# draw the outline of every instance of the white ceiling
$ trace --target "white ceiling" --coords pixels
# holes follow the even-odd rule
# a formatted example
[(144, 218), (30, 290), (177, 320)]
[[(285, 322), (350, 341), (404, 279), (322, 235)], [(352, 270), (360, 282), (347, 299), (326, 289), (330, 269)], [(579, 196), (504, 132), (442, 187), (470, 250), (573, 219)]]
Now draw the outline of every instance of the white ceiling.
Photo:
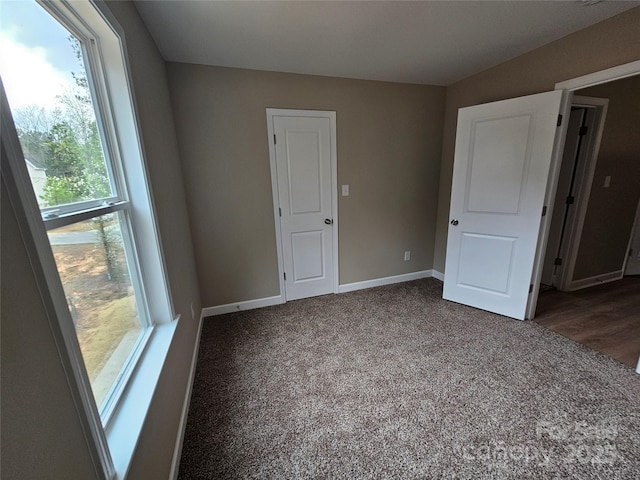
[(136, 0), (135, 4), (165, 59), (170, 61), (264, 70), (411, 83), (447, 85), (636, 6), (638, 1), (608, 1), (585, 7), (581, 1), (424, 1), (412, 2), (390, 1), (150, 1)]

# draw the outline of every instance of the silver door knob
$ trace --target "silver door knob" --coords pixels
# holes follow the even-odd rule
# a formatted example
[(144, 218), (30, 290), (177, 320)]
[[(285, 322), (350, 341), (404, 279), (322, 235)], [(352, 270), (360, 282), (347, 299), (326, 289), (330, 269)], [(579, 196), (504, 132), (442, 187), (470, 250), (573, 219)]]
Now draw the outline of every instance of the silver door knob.
[(450, 221), (451, 225), (456, 226), (457, 226), (459, 222), (458, 221), (457, 219), (454, 219)]

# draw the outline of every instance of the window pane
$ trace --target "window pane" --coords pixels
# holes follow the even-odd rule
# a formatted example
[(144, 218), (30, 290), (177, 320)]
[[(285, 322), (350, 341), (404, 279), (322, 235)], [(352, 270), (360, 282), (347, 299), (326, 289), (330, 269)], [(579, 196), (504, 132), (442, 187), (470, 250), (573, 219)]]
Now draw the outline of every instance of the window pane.
[(132, 286), (118, 217), (123, 213), (105, 215), (49, 231), (49, 238), (74, 324), (97, 405), (101, 407), (113, 385), (135, 347), (142, 331), (142, 326)]
[(114, 193), (109, 176), (82, 54), (80, 42), (34, 1), (21, 2), (5, 2), (2, 7), (0, 35), (0, 70), (29, 173), (40, 208), (113, 197)]

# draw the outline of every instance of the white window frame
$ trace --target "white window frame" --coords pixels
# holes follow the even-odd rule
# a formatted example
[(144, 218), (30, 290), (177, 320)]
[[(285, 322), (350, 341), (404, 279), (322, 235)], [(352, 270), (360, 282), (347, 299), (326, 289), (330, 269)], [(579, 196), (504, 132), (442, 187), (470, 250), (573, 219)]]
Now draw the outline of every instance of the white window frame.
[(111, 386), (103, 404), (98, 406), (103, 425), (108, 425), (111, 417), (149, 338), (155, 322), (151, 319), (145, 293), (144, 283), (140, 274), (140, 266), (136, 252), (140, 250), (137, 246), (131, 215), (132, 206), (129, 200), (127, 184), (122, 161), (125, 156), (120, 150), (115, 122), (110, 110), (111, 100), (107, 91), (106, 70), (101, 59), (100, 36), (72, 10), (65, 9), (63, 5), (50, 2), (42, 4), (54, 19), (70, 31), (79, 42), (96, 120), (100, 134), (109, 181), (112, 191), (112, 196), (102, 199), (95, 199), (42, 209), (43, 220), (47, 231), (108, 214), (116, 214), (118, 217), (133, 289), (141, 328), (141, 332), (118, 376)]
[[(63, 0), (39, 1), (52, 16), (69, 28), (84, 42), (85, 58), (88, 62), (87, 74), (98, 110), (96, 114), (106, 158), (111, 158), (113, 167), (109, 174), (121, 196), (46, 209), (41, 212), (33, 190), (3, 89), (1, 100), (2, 176), (8, 190), (32, 264), (58, 348), (98, 477), (106, 479), (126, 477), (153, 393), (179, 320), (172, 305), (160, 238), (157, 231), (155, 213), (138, 121), (133, 86), (130, 78), (124, 32), (102, 1), (67, 2)], [(140, 275), (139, 286), (144, 292), (143, 308), (147, 309), (149, 320), (134, 353), (128, 360), (137, 364), (127, 372), (128, 381), (121, 382), (117, 400), (110, 402), (101, 417), (96, 406), (76, 334), (46, 232), (47, 230), (104, 214), (122, 212), (129, 217), (136, 230), (123, 230), (123, 240), (135, 248)]]

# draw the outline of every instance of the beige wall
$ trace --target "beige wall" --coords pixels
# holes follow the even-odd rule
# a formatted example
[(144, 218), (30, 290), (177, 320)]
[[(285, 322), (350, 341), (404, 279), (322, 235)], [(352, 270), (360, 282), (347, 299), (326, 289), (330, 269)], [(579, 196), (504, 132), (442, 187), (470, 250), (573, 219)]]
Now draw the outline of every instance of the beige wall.
[(1, 454), (0, 477), (6, 480), (80, 478), (89, 480), (97, 478), (55, 343), (13, 209), (9, 202), (3, 174), (0, 200), (1, 210), (1, 300), (0, 362), (2, 367), (0, 419), (1, 423), (0, 450)]
[(540, 48), (449, 86), (447, 90), (442, 160), (440, 172), (440, 185), (436, 231), (436, 243), (434, 255), (434, 269), (444, 273), (449, 208), (457, 115), (458, 108), (466, 106), (552, 90), (558, 82), (640, 59), (640, 6), (624, 13), (565, 37)]
[[(61, 364), (11, 206), (7, 200), (3, 183), (2, 194), (2, 333), (2, 410), (2, 479), (48, 478), (89, 479), (96, 478)], [(125, 31), (129, 57), (148, 169), (164, 252), (174, 309), (183, 318), (177, 330), (145, 423), (131, 468), (130, 479), (168, 478), (197, 332), (197, 322), (191, 319), (191, 301), (197, 313), (201, 309), (180, 166), (173, 124), (164, 63), (132, 4), (128, 2), (114, 2), (108, 4)]]
[[(337, 111), (338, 184), (350, 184), (350, 197), (339, 197), (339, 259), (341, 284), (430, 269), (432, 262), (444, 101), (444, 88), (170, 63), (168, 67), (170, 87), (183, 168), (203, 305), (212, 306), (279, 295), (279, 285), (266, 121), (266, 107)], [(404, 250), (412, 251), (411, 261), (403, 262)]]
[[(640, 134), (638, 130), (640, 123), (640, 75), (625, 79), (581, 90), (575, 94), (609, 99), (608, 111), (589, 201), (574, 273), (574, 280), (586, 278), (618, 271), (623, 268), (640, 193)], [(604, 178), (611, 175), (610, 188), (604, 188)]]

